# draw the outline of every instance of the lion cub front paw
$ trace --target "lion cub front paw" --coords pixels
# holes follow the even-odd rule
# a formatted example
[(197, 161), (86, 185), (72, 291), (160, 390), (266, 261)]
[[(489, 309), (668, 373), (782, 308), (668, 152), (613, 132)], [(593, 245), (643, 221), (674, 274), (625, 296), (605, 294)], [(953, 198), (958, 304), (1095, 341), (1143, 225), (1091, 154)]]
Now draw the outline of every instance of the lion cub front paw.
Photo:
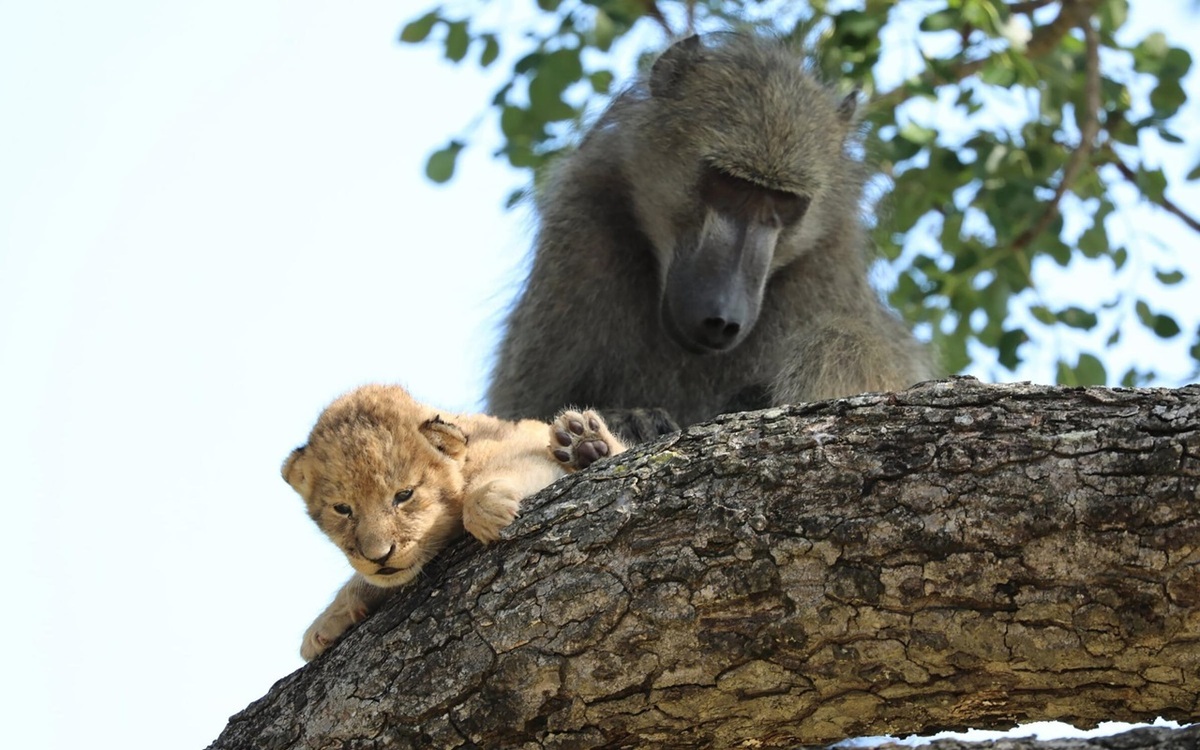
[(367, 610), (364, 605), (361, 610), (354, 612), (347, 611), (333, 612), (327, 611), (321, 614), (309, 627), (304, 634), (301, 647), (301, 656), (306, 661), (311, 661), (324, 652), (338, 640), (355, 624), (366, 618)]
[(517, 490), (506, 482), (501, 480), (494, 480), (469, 493), (465, 499), (463, 507), (463, 525), (466, 531), (485, 544), (497, 540), (502, 529), (512, 523), (518, 513), (521, 498)]
[(574, 471), (586, 468), (601, 458), (621, 452), (625, 449), (623, 444), (609, 431), (602, 418), (595, 412), (590, 410), (582, 412), (565, 410), (559, 414), (551, 425), (551, 452), (555, 459), (569, 471)]

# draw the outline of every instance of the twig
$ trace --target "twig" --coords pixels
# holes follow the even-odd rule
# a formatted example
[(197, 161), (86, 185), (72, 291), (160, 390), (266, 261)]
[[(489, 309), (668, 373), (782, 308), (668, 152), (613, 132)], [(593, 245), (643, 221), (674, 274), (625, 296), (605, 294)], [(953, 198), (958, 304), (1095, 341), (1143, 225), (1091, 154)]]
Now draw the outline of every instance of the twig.
[(1031, 14), (1037, 10), (1051, 4), (1058, 0), (1030, 0), (1026, 2), (1018, 2), (1012, 3), (1007, 7), (1011, 13), (1018, 14)]
[[(1147, 197), (1151, 202), (1177, 217), (1194, 231), (1200, 232), (1200, 222), (1169, 199), (1165, 195), (1157, 200)], [(1123, 161), (1119, 155), (1110, 145), (1106, 144), (1104, 152), (1125, 179), (1136, 186), (1138, 182), (1137, 177), (1137, 172)]]
[(1087, 165), (1100, 130), (1098, 115), (1101, 106), (1099, 49), (1100, 43), (1099, 36), (1089, 17), (1080, 24), (1085, 38), (1085, 87), (1083, 112), (1077, 114), (1080, 118), (1080, 140), (1063, 169), (1057, 188), (1046, 209), (1036, 223), (1022, 232), (1012, 243), (1012, 249), (1019, 250), (1028, 246), (1034, 238), (1047, 230), (1059, 213), (1062, 198)]
[(674, 31), (658, 6), (656, 0), (643, 0), (645, 8), (645, 15), (653, 19), (664, 31), (669, 39), (673, 39), (676, 36)]
[[(1035, 58), (1048, 53), (1057, 47), (1062, 39), (1072, 28), (1084, 25), (1094, 12), (1100, 0), (1062, 0), (1062, 6), (1057, 17), (1047, 25), (1035, 28), (1025, 50), (1026, 57)], [(944, 76), (927, 69), (920, 79), (922, 84), (934, 87), (959, 82), (975, 74), (1003, 52), (972, 60), (963, 59)], [(872, 106), (886, 107), (896, 106), (908, 98), (909, 84), (902, 84), (896, 88), (873, 99)]]

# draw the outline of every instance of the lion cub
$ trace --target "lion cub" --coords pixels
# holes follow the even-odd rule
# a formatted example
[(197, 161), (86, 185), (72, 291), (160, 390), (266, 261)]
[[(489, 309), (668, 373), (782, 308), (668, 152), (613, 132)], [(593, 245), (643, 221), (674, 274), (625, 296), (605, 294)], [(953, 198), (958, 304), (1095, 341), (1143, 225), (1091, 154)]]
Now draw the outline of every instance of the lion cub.
[(295, 449), (282, 464), (282, 477), (304, 498), (308, 512), (324, 533), (343, 550), (356, 572), (304, 634), (300, 655), (310, 661), (380, 605), (390, 589), (410, 582), (448, 542), (466, 531), (484, 543), (493, 541), (517, 514), (521, 500), (566, 474), (626, 449), (594, 411), (563, 411), (552, 424), (531, 420), (514, 422), (477, 414), (449, 415), (443, 421), (438, 411), (418, 402), (399, 386), (367, 385), (338, 398), (321, 414), (305, 445)]

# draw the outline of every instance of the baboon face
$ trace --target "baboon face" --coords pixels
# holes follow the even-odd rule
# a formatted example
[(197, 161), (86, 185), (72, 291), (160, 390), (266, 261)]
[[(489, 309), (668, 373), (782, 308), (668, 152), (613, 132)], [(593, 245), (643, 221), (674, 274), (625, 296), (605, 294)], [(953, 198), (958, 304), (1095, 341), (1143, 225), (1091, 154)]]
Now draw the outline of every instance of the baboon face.
[(835, 182), (853, 109), (849, 98), (839, 106), (832, 94), (803, 71), (796, 55), (781, 45), (739, 44), (735, 38), (706, 48), (697, 36), (671, 46), (656, 62), (650, 74), (646, 116), (642, 121), (639, 160), (645, 173), (633, 191), (660, 265), (660, 322), (673, 341), (692, 353), (716, 353), (732, 350), (748, 336), (758, 318), (770, 273), (796, 259), (815, 241), (822, 222), (806, 220)]
[(721, 352), (738, 346), (758, 319), (764, 290), (781, 233), (801, 220), (810, 200), (801, 195), (764, 187), (705, 164), (696, 189), (700, 199), (701, 221), (678, 237), (666, 271), (660, 311), (664, 328), (676, 343), (695, 353)]

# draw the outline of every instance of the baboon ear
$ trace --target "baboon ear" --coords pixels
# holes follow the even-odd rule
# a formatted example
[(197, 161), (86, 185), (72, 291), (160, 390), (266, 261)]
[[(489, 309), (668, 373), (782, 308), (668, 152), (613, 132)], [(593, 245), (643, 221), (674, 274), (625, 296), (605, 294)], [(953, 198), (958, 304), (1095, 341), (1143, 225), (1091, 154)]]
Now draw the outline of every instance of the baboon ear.
[(699, 59), (700, 41), (699, 35), (692, 35), (674, 44), (661, 54), (651, 67), (649, 82), (650, 91), (653, 96), (667, 98), (678, 98), (680, 85), (684, 77)]
[(310, 458), (306, 453), (307, 444), (293, 450), (285, 460), (281, 469), (281, 474), (285, 481), (290, 485), (303, 497), (307, 500), (309, 496), (315, 478), (310, 463)]
[(455, 425), (441, 420), (440, 416), (435, 416), (420, 425), (419, 430), (435, 449), (451, 458), (457, 460), (461, 458), (465, 452), (467, 445), (467, 436)]
[(844, 97), (838, 105), (837, 112), (839, 119), (846, 125), (851, 125), (856, 121), (856, 117), (858, 110), (859, 99), (861, 90), (856, 88)]

